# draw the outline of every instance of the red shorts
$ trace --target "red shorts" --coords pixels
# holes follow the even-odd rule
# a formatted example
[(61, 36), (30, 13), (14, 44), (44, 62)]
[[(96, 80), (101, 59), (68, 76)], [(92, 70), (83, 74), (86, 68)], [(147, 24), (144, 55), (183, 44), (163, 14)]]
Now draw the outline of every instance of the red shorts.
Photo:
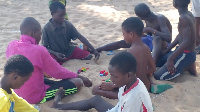
[[(67, 58), (65, 58), (65, 61), (72, 59), (82, 59), (86, 57), (91, 53), (89, 52), (84, 50), (77, 47), (76, 47), (73, 52), (72, 55)], [(53, 55), (51, 55), (53, 59), (55, 59), (59, 64), (63, 64), (65, 62), (63, 61), (58, 61), (57, 57)]]

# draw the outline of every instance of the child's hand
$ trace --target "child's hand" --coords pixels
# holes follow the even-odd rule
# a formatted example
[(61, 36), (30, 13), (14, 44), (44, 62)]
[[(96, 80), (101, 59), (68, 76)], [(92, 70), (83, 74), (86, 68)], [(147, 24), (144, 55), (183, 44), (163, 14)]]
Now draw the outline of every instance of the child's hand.
[(92, 92), (93, 95), (98, 95), (100, 89), (100, 85), (97, 85), (93, 87)]
[(143, 29), (143, 33), (150, 33), (148, 32), (153, 33), (153, 31), (154, 29), (150, 27), (146, 27)]
[(111, 91), (114, 89), (114, 84), (110, 82), (102, 82), (102, 85), (101, 83), (100, 87), (102, 90)]
[(167, 61), (166, 65), (169, 73), (173, 75), (174, 75), (174, 74), (176, 70), (175, 66), (174, 68), (174, 63), (172, 59), (171, 61), (170, 57)]
[(55, 55), (59, 61), (65, 61), (65, 55), (61, 53), (56, 53)]
[(97, 51), (97, 50), (94, 51), (95, 59), (96, 60), (98, 60), (100, 56), (100, 55)]

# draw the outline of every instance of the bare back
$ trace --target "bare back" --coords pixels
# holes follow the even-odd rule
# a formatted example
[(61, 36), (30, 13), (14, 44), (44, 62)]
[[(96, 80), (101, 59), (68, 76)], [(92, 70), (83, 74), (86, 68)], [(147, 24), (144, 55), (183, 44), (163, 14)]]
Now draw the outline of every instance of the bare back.
[(157, 16), (157, 20), (156, 18), (155, 20), (151, 22), (145, 21), (146, 25), (146, 27), (150, 27), (157, 30), (158, 31), (162, 32), (160, 26), (160, 21), (164, 21), (170, 31), (171, 34), (172, 32), (172, 26), (169, 20), (168, 19), (168, 18), (161, 14), (158, 14)]
[(150, 50), (146, 45), (141, 42), (141, 43), (132, 44), (131, 48), (127, 51), (129, 52), (136, 58), (137, 62), (137, 69), (136, 74), (139, 79), (140, 77), (140, 80), (142, 80), (148, 90), (150, 90), (150, 82), (148, 78), (147, 74), (153, 73), (155, 71), (151, 69), (155, 67), (155, 64), (150, 52)]
[(182, 45), (183, 41), (185, 45), (187, 45), (186, 49), (184, 50), (194, 51), (195, 49), (196, 43), (195, 45), (196, 41), (195, 34), (196, 34), (195, 19), (191, 12), (188, 11), (187, 13), (183, 14), (181, 14), (179, 19), (178, 28), (179, 33), (178, 40), (179, 45)]

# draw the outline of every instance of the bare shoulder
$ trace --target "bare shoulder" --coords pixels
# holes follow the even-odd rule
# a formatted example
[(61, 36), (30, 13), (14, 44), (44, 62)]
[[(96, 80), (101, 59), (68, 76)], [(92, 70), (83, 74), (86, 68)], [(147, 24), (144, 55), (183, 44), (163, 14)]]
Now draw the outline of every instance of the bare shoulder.
[(158, 14), (157, 16), (159, 21), (164, 22), (165, 21), (169, 21), (167, 17), (161, 14)]
[(179, 21), (180, 25), (183, 25), (189, 23), (191, 20), (189, 15), (187, 14), (182, 14), (181, 16), (180, 14)]
[(151, 54), (150, 48), (145, 44), (143, 44), (143, 49), (145, 52), (145, 54)]

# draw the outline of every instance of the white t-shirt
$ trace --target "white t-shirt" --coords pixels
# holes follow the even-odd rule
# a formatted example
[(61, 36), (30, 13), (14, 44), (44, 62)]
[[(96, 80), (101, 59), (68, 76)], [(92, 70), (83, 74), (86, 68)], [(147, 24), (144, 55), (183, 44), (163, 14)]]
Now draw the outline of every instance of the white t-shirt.
[(139, 79), (137, 79), (137, 80), (128, 90), (124, 92), (125, 86), (121, 87), (119, 90), (118, 97), (119, 101), (115, 107), (110, 110), (106, 111), (109, 112), (153, 112), (152, 102), (151, 101), (150, 96), (145, 86), (141, 80)]
[(200, 17), (200, 0), (192, 0), (192, 12), (195, 17)]

